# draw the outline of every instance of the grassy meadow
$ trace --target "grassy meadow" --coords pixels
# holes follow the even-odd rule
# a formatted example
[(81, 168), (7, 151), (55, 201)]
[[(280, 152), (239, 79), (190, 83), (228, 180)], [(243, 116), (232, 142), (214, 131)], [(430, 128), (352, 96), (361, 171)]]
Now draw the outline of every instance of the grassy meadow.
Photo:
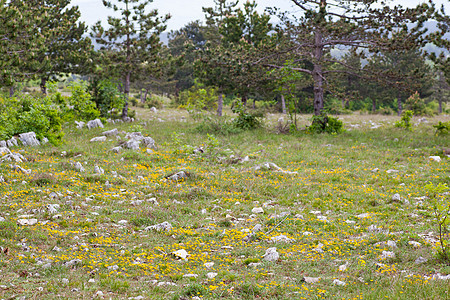
[[(393, 126), (400, 117), (388, 116), (356, 115), (341, 116), (347, 131), (339, 135), (279, 134), (276, 129), (279, 115), (268, 115), (264, 128), (225, 136), (201, 134), (194, 129), (198, 126), (185, 111), (166, 109), (156, 113), (137, 108), (137, 122), (129, 124), (105, 124), (105, 128), (78, 129), (72, 124), (65, 126), (65, 144), (55, 147), (50, 145), (10, 149), (21, 154), (28, 160), (22, 163), (0, 162), (0, 174), (4, 179), (0, 186), (0, 247), (0, 299), (320, 299), (449, 299), (449, 280), (437, 278), (450, 274), (450, 264), (436, 255), (438, 227), (424, 186), (429, 183), (450, 183), (450, 159), (442, 152), (450, 146), (450, 136), (435, 136), (432, 125), (440, 121), (448, 121), (448, 116), (428, 118), (429, 123), (419, 123), (415, 116), (412, 132)], [(136, 132), (154, 138), (159, 149), (123, 150), (117, 154), (109, 150), (125, 141), (125, 132)], [(105, 142), (89, 142), (105, 130), (119, 129), (121, 140), (111, 137)], [(263, 257), (267, 249), (275, 246), (280, 257), (275, 261), (266, 261)], [(183, 170), (188, 177), (172, 181), (168, 176)], [(164, 222), (169, 222), (173, 228), (159, 230), (148, 228)], [(28, 174), (13, 171), (15, 164), (32, 171)], [(254, 168), (268, 162), (276, 164), (279, 168)], [(37, 219), (36, 225), (19, 225), (24, 220)], [(310, 116), (300, 116), (300, 125), (308, 123)], [(80, 172), (74, 167), (79, 161), (86, 171)], [(95, 165), (104, 169), (104, 174), (94, 173)], [(442, 162), (432, 161), (428, 156), (441, 156)], [(203, 151), (192, 152), (201, 146)]]

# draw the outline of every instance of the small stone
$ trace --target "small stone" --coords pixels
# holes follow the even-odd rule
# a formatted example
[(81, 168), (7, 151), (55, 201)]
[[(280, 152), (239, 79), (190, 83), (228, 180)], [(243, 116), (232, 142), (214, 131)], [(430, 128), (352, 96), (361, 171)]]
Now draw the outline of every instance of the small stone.
[(441, 162), (441, 160), (442, 160), (440, 156), (430, 156), (429, 159), (436, 162)]
[(398, 173), (399, 171), (398, 170), (390, 169), (385, 172), (389, 174), (394, 173)]
[(197, 278), (198, 276), (198, 274), (185, 274), (184, 273), (183, 278)]
[(343, 272), (347, 270), (347, 267), (348, 263), (347, 263), (345, 264), (344, 264), (340, 266), (339, 267), (339, 271)]
[(387, 258), (394, 259), (395, 257), (395, 253), (391, 251), (382, 251), (381, 258), (382, 259), (389, 259)]
[(373, 169), (372, 168), (371, 172), (375, 173), (379, 171), (379, 169), (377, 168)]
[(85, 170), (81, 163), (80, 162), (76, 162), (78, 163), (75, 163), (74, 167), (77, 171), (82, 172), (86, 171)]
[(362, 213), (364, 214), (360, 214), (356, 216), (358, 219), (362, 219), (367, 218), (371, 215), (368, 213)]
[(214, 279), (218, 274), (219, 273), (209, 272), (211, 273), (207, 273), (206, 276), (208, 279)]
[(397, 193), (393, 195), (391, 199), (391, 200), (396, 202), (400, 202), (401, 200), (400, 194)]
[(119, 147), (115, 147), (110, 150), (111, 152), (115, 153), (119, 153), (122, 149), (122, 147), (118, 146)]
[(88, 280), (88, 283), (95, 283), (95, 279), (92, 278)]
[(261, 224), (257, 224), (253, 227), (252, 232), (254, 233), (258, 232), (262, 230), (262, 226)]
[(422, 244), (418, 242), (414, 241), (409, 241), (408, 244), (415, 248), (419, 248)]
[(165, 221), (165, 222), (158, 224), (146, 227), (144, 230), (151, 230), (162, 231), (162, 230), (166, 231), (170, 231), (173, 227), (169, 222)]
[(104, 128), (104, 126), (100, 120), (101, 119), (97, 119), (89, 121), (86, 124), (86, 126), (89, 130), (94, 128), (101, 127), (99, 128)]
[(288, 238), (287, 236), (283, 235), (278, 235), (280, 236), (275, 236), (270, 239), (270, 240), (272, 243), (276, 243), (281, 242), (290, 243), (295, 241), (295, 239)]
[(273, 262), (278, 260), (279, 258), (279, 254), (276, 247), (271, 247), (273, 248), (268, 248), (263, 256), (263, 259), (267, 261)]
[(66, 278), (63, 278), (61, 281), (66, 284), (70, 283), (68, 282), (70, 281)]
[(428, 259), (424, 258), (420, 256), (421, 257), (418, 257), (415, 261), (416, 264), (420, 264), (424, 263), (428, 261)]
[(172, 255), (176, 256), (174, 257), (180, 259), (187, 260), (187, 258), (189, 255), (186, 250), (182, 249), (172, 252)]
[(320, 278), (318, 277), (304, 277), (303, 280), (307, 283), (312, 284), (316, 283), (320, 281)]
[(18, 219), (17, 222), (19, 225), (24, 226), (31, 226), (37, 224), (38, 220), (36, 219)]
[(347, 285), (346, 284), (346, 283), (337, 279), (334, 279), (333, 282), (334, 285), (343, 286)]
[(129, 222), (126, 220), (121, 220), (117, 222), (119, 223), (117, 224), (125, 225)]
[(395, 241), (393, 241), (389, 240), (388, 242), (387, 240), (387, 246), (391, 248), (397, 248), (397, 245)]
[(213, 267), (214, 266), (214, 262), (207, 262), (209, 263), (204, 263), (204, 266), (209, 269)]
[(104, 142), (108, 139), (107, 138), (106, 136), (103, 136), (99, 137), (95, 137), (90, 140), (90, 142)]
[(263, 213), (264, 213), (264, 212), (263, 208), (259, 207), (256, 207), (252, 209), (252, 213), (256, 214)]
[(114, 128), (114, 129), (107, 131), (105, 131), (102, 133), (103, 135), (108, 137), (109, 136), (117, 136), (119, 133), (117, 129), (118, 128)]
[(98, 291), (94, 294), (93, 298), (103, 298), (104, 294), (102, 291)]
[(103, 175), (104, 173), (104, 169), (103, 169), (100, 167), (96, 165), (94, 168), (94, 170), (95, 174), (99, 175)]

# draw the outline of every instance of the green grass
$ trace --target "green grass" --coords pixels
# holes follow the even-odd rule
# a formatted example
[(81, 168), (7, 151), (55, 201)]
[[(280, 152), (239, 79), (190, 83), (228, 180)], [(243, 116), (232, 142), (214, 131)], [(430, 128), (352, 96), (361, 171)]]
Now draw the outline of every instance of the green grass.
[[(433, 125), (445, 117), (430, 118), (430, 123), (413, 126), (412, 132), (393, 127), (397, 117), (354, 115), (341, 117), (349, 131), (339, 135), (278, 134), (275, 128), (279, 115), (270, 115), (262, 129), (217, 137), (220, 145), (208, 149), (208, 136), (195, 130), (198, 126), (184, 111), (159, 110), (157, 114), (137, 108), (139, 121), (134, 124), (106, 125), (106, 129), (80, 130), (71, 125), (66, 127), (66, 142), (59, 147), (45, 146), (23, 149), (22, 154), (30, 160), (19, 165), (34, 172), (29, 175), (12, 172), (9, 163), (0, 163), (0, 173), (6, 180), (0, 184), (0, 216), (7, 220), (0, 223), (0, 246), (9, 250), (8, 254), (0, 254), (0, 270), (0, 298), (24, 296), (36, 299), (67, 299), (90, 298), (101, 289), (106, 298), (124, 299), (141, 295), (146, 299), (189, 299), (197, 295), (205, 299), (396, 299), (448, 299), (448, 281), (429, 279), (435, 273), (450, 274), (450, 264), (437, 258), (435, 245), (425, 239), (430, 231), (436, 239), (437, 230), (430, 201), (415, 199), (426, 195), (423, 187), (428, 183), (450, 183), (449, 160), (442, 151), (450, 145), (450, 136), (435, 136)], [(123, 142), (114, 138), (102, 143), (89, 143), (90, 139), (112, 128), (127, 132), (137, 128), (157, 142), (159, 150), (154, 152), (124, 150), (117, 154), (107, 151)], [(277, 262), (265, 262), (262, 256), (269, 247), (276, 247), (281, 256)], [(254, 166), (270, 161), (292, 174), (262, 169), (255, 171)], [(144, 231), (145, 227), (165, 222), (174, 226), (170, 231)], [(182, 170), (191, 176), (179, 181), (166, 180), (166, 176)], [(296, 241), (289, 243), (271, 243), (270, 238), (283, 234)], [(196, 155), (184, 151), (186, 145), (206, 148), (205, 153)], [(16, 220), (25, 218), (39, 220), (34, 226), (19, 226)], [(170, 253), (183, 249), (189, 254), (186, 260), (177, 259)], [(58, 217), (48, 212), (46, 204), (59, 204)], [(395, 251), (395, 258), (381, 259), (382, 251)], [(68, 267), (63, 264), (74, 259), (82, 260), (80, 265)], [(87, 172), (80, 173), (72, 166), (80, 161)], [(303, 277), (321, 277), (317, 283), (305, 283)], [(106, 170), (104, 175), (94, 175), (95, 164)], [(428, 159), (432, 155), (440, 155), (444, 159), (439, 164)], [(248, 237), (257, 223), (262, 225), (262, 231)], [(300, 116), (299, 127), (308, 124), (308, 116)], [(252, 215), (254, 207), (262, 207), (265, 213)], [(334, 278), (346, 282), (345, 286), (333, 285)], [(429, 260), (425, 263), (415, 264), (419, 255)], [(396, 241), (397, 249), (387, 247), (387, 241)], [(403, 201), (392, 201), (392, 195), (399, 193)], [(369, 120), (383, 126), (372, 130)], [(411, 247), (410, 241), (421, 242), (420, 248)], [(53, 200), (49, 196), (53, 191), (61, 194)], [(379, 231), (368, 231), (370, 225), (378, 226)], [(219, 274), (211, 280), (206, 275), (211, 272)], [(238, 158), (250, 157), (248, 162), (240, 163)], [(289, 216), (277, 217), (283, 212), (289, 212)], [(346, 264), (347, 269), (340, 272), (339, 267)], [(51, 262), (51, 269), (42, 267)]]

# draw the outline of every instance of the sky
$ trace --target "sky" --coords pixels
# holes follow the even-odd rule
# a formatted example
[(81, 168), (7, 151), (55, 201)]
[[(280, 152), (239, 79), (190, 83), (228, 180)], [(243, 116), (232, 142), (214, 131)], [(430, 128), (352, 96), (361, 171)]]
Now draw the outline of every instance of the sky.
[[(214, 7), (214, 0), (154, 0), (150, 7), (152, 9), (157, 8), (160, 14), (166, 14), (170, 13), (172, 17), (167, 23), (167, 27), (169, 31), (179, 29), (191, 21), (198, 20), (204, 20), (204, 14), (201, 7)], [(107, 16), (111, 14), (112, 10), (105, 8), (102, 3), (102, 0), (72, 0), (71, 5), (78, 5), (81, 13), (81, 21), (84, 21), (89, 27), (101, 19), (105, 26)], [(256, 0), (259, 10), (263, 11), (265, 7), (271, 7), (275, 6), (284, 11), (295, 11), (295, 7), (293, 7), (290, 0)], [(392, 0), (391, 3), (410, 7), (426, 1), (424, 0)], [(450, 13), (450, 0), (435, 0), (434, 2), (440, 7), (443, 3), (446, 8), (446, 12)], [(245, 0), (240, 1), (244, 4)]]

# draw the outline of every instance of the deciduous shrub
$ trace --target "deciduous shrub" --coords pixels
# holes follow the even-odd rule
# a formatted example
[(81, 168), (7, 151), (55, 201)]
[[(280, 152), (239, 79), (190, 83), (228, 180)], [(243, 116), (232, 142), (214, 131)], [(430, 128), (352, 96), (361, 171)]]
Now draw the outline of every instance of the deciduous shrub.
[(412, 130), (412, 125), (411, 120), (414, 114), (413, 112), (414, 111), (406, 110), (402, 112), (401, 120), (396, 122), (395, 125), (395, 127), (402, 128), (404, 128), (410, 131)]
[(344, 127), (343, 122), (339, 120), (336, 118), (329, 116), (325, 114), (320, 114), (322, 115), (312, 117), (312, 124), (308, 127), (307, 128), (307, 132), (310, 133), (319, 133), (317, 134), (323, 133), (336, 134), (341, 133), (344, 131)]
[(0, 140), (8, 139), (15, 135), (26, 132), (34, 131), (38, 139), (41, 140), (45, 137), (53, 144), (60, 144), (64, 135), (62, 131), (62, 122), (61, 113), (55, 103), (53, 103), (50, 97), (35, 97), (28, 95), (20, 95), (19, 97), (9, 98), (0, 98)]

